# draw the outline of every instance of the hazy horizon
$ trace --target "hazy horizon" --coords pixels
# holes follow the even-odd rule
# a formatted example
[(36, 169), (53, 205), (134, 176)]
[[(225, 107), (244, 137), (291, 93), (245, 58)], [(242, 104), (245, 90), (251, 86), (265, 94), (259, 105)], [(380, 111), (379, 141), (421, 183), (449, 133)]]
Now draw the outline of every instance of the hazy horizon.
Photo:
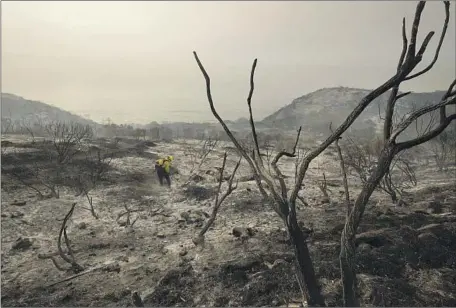
[[(406, 16), (407, 32), (410, 33), (416, 1), (366, 2), (287, 2), (283, 1), (269, 2), (131, 2), (30, 2), (2, 2), (2, 91), (53, 105), (79, 115), (89, 115), (90, 119), (100, 122), (109, 117), (116, 123), (134, 122), (141, 123), (172, 121), (214, 121), (207, 102), (204, 80), (192, 55), (193, 49), (197, 52), (211, 77), (216, 107), (223, 118), (233, 120), (246, 115), (246, 97), (248, 93), (250, 68), (254, 57), (258, 58), (253, 104), (256, 119), (260, 120), (298, 97), (321, 88), (340, 86), (371, 89), (381, 84), (394, 74), (402, 45), (401, 32), (402, 17)], [(452, 15), (438, 62), (430, 72), (403, 85), (401, 91), (429, 92), (446, 89), (455, 77), (456, 65), (455, 19)], [(429, 63), (433, 57), (444, 19), (444, 5), (440, 2), (428, 2), (422, 16), (418, 45), (430, 30), (436, 31), (420, 67)], [(450, 9), (454, 12), (455, 2)]]

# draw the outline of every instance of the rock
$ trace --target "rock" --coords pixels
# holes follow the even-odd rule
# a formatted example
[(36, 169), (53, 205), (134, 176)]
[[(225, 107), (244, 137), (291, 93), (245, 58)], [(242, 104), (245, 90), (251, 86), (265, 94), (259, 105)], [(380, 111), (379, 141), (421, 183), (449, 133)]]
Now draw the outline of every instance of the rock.
[(1, 217), (8, 217), (8, 215), (4, 213), (3, 214), (2, 212)]
[(224, 262), (221, 266), (221, 271), (226, 273), (231, 272), (239, 271), (246, 272), (251, 270), (252, 268), (257, 267), (266, 267), (260, 257), (252, 256), (248, 257)]
[(443, 212), (443, 207), (441, 202), (437, 200), (433, 201), (431, 201), (428, 206), (427, 211), (428, 213), (435, 214), (439, 214)]
[(242, 241), (244, 241), (249, 238), (253, 236), (257, 231), (254, 229), (249, 227), (247, 228), (235, 227), (234, 229), (233, 227), (232, 234), (237, 238), (241, 238)]
[(195, 236), (192, 239), (192, 241), (194, 244), (196, 246), (200, 245), (204, 243), (205, 239), (204, 235), (199, 235), (199, 234)]
[(16, 200), (12, 202), (11, 205), (19, 206), (23, 206), (26, 205), (26, 201), (18, 201)]
[(329, 234), (334, 235), (336, 235), (341, 234), (341, 233), (343, 230), (345, 226), (345, 223), (340, 223), (338, 224), (331, 229), (329, 230)]
[(122, 256), (124, 255), (120, 256), (119, 256), (115, 258), (116, 261), (129, 262), (129, 258), (126, 256)]
[(19, 211), (13, 211), (10, 215), (11, 218), (17, 218), (25, 216), (23, 215), (25, 214)]
[(372, 250), (372, 246), (367, 243), (360, 243), (357, 249), (361, 252), (368, 252)]
[(201, 176), (197, 174), (193, 174), (190, 178), (189, 180), (194, 182), (197, 183), (204, 181), (204, 177)]
[(157, 233), (156, 237), (157, 236), (159, 238), (165, 238), (165, 235), (162, 233)]
[(83, 230), (87, 228), (87, 224), (84, 222), (82, 222), (78, 224), (77, 227), (81, 230)]
[(119, 226), (122, 226), (123, 227), (127, 225), (127, 221), (118, 221), (117, 224), (118, 222)]
[(254, 181), (255, 179), (253, 174), (251, 175), (243, 176), (239, 177), (239, 182), (243, 182)]
[(116, 262), (114, 263), (112, 263), (107, 265), (103, 268), (102, 269), (103, 271), (110, 272), (115, 272), (119, 273), (121, 269), (120, 264)]
[(213, 170), (207, 170), (206, 169), (205, 174), (209, 175), (213, 175), (211, 176), (215, 175), (215, 171)]
[(135, 307), (144, 307), (144, 305), (143, 301), (140, 296), (138, 292), (137, 291), (133, 291), (131, 294), (131, 296), (132, 302)]
[(187, 250), (183, 249), (179, 251), (179, 255), (182, 256), (188, 255), (186, 254), (188, 253)]
[(234, 229), (233, 227), (232, 234), (236, 237), (241, 237), (241, 236), (243, 232), (242, 228), (236, 227)]
[(254, 236), (257, 231), (257, 230), (251, 227), (247, 227), (249, 228), (246, 228), (247, 233), (250, 237)]
[(194, 214), (201, 217), (202, 216), (206, 217), (204, 218), (209, 218), (210, 216), (209, 214), (201, 210), (196, 210), (192, 213)]
[[(100, 242), (96, 241), (98, 242), (90, 243), (88, 246), (89, 249), (103, 249), (108, 248), (112, 245), (110, 243)], [(124, 247), (128, 247), (128, 246), (126, 243)]]
[(15, 250), (26, 250), (32, 247), (32, 242), (29, 238), (25, 238), (19, 237), (12, 246), (12, 249)]
[(322, 197), (318, 199), (319, 204), (328, 204), (330, 203), (330, 199), (326, 197)]

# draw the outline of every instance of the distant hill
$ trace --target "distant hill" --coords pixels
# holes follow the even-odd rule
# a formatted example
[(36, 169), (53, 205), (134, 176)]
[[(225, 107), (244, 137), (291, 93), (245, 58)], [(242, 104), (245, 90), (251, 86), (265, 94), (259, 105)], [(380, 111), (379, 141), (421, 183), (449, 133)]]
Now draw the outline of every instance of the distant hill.
[[(282, 108), (260, 121), (266, 126), (286, 130), (296, 130), (301, 124), (304, 131), (311, 133), (327, 135), (329, 131), (328, 126), (331, 121), (334, 128), (341, 124), (364, 96), (366, 96), (371, 90), (342, 87), (336, 88), (324, 88), (297, 98), (290, 104)], [(352, 130), (359, 131), (369, 130), (370, 131), (381, 131), (383, 122), (379, 116), (379, 107), (383, 118), (384, 110), (390, 91), (382, 95), (373, 101), (370, 106), (366, 108), (352, 126)], [(433, 103), (437, 103), (445, 93), (444, 91), (437, 91), (426, 93), (412, 93), (401, 99), (396, 103), (398, 114), (402, 115), (410, 111), (414, 108), (419, 108), (427, 104)], [(407, 133), (413, 134), (411, 127)]]
[[(329, 132), (329, 123), (336, 127), (342, 123), (353, 109), (371, 90), (342, 87), (335, 88), (324, 88), (297, 98), (287, 105), (260, 121), (256, 120), (255, 124), (258, 131), (267, 134), (275, 134), (280, 131), (285, 132), (295, 131), (298, 127), (302, 125), (304, 134), (318, 136), (327, 136)], [(56, 120), (68, 122), (75, 122), (86, 125), (90, 125), (103, 134), (104, 130), (101, 124), (53, 106), (38, 101), (28, 100), (13, 94), (1, 93), (1, 113), (2, 119), (10, 119), (20, 126), (22, 121), (26, 120), (30, 124), (40, 122), (44, 124)], [(192, 123), (176, 122), (162, 123), (152, 122), (146, 125), (132, 124), (133, 128), (144, 128), (152, 135), (154, 130), (159, 129), (161, 135), (171, 138), (201, 138), (214, 134), (226, 139), (223, 129), (218, 122), (206, 123)], [(372, 102), (354, 123), (348, 131), (353, 135), (369, 135), (382, 130), (383, 121), (379, 116), (379, 106), (383, 117), (385, 107), (389, 91)], [(413, 93), (399, 100), (396, 105), (400, 116), (410, 111), (414, 108), (419, 108), (427, 104), (435, 103), (440, 100), (445, 91), (437, 91), (426, 93)], [(229, 128), (242, 135), (251, 131), (248, 118), (240, 118), (234, 121), (225, 120)], [(409, 136), (416, 134), (414, 124), (404, 133)], [(456, 106), (451, 106), (453, 110)]]
[(37, 123), (39, 120), (42, 123), (48, 123), (55, 120), (66, 122), (76, 122), (85, 125), (97, 126), (101, 125), (93, 121), (71, 113), (54, 106), (49, 105), (38, 101), (28, 100), (22, 97), (13, 94), (5, 93), (1, 93), (1, 115), (2, 119), (8, 118), (14, 122), (19, 123), (25, 120), (31, 123)]

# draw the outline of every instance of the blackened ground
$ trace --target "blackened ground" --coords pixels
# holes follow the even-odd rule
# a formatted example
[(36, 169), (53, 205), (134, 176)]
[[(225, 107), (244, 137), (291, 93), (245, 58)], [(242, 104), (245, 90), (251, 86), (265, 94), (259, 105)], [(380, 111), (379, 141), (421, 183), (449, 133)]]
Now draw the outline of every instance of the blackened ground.
[[(91, 194), (100, 219), (96, 220), (80, 206), (87, 206), (86, 200), (62, 189), (61, 199), (38, 200), (33, 192), (10, 180), (7, 174), (2, 174), (2, 306), (131, 306), (131, 291), (139, 291), (147, 306), (278, 306), (301, 300), (301, 293), (295, 277), (293, 253), (280, 220), (267, 203), (263, 202), (248, 174), (243, 174), (236, 191), (226, 199), (212, 228), (207, 231), (205, 248), (195, 247), (191, 240), (211, 211), (213, 200), (209, 195), (217, 184), (210, 176), (211, 170), (220, 165), (220, 157), (214, 157), (214, 164), (201, 171), (202, 181), (182, 187), (178, 173), (174, 176), (171, 190), (158, 187), (152, 158), (172, 152), (176, 158), (176, 166), (185, 181), (188, 177), (183, 153), (178, 152), (181, 145), (175, 144), (139, 145), (121, 140), (114, 146), (121, 147), (123, 142), (130, 147), (114, 158), (106, 180)], [(414, 191), (406, 199), (407, 206), (395, 207), (380, 195), (373, 196), (357, 235), (357, 270), (362, 306), (455, 306), (456, 274), (456, 189), (454, 184), (429, 184), (425, 188)], [(338, 256), (345, 209), (334, 202), (321, 205), (313, 205), (301, 208), (298, 215), (306, 227), (313, 228), (315, 232), (309, 240), (309, 246), (328, 306), (342, 306), (342, 294)], [(78, 204), (67, 231), (77, 260), (86, 270), (106, 263), (118, 263), (121, 271), (96, 271), (54, 286), (47, 286), (72, 275), (57, 270), (50, 260), (39, 259), (38, 254), (56, 252), (56, 242), (61, 220), (75, 200)], [(249, 239), (236, 238), (231, 234), (234, 227), (251, 227), (257, 231)], [(125, 212), (125, 205), (134, 211), (130, 220), (138, 219), (133, 228), (118, 223), (119, 215)], [(21, 159), (34, 161), (33, 155), (24, 155)], [(238, 157), (233, 157), (229, 169), (236, 163)], [(66, 265), (58, 257), (59, 264)]]

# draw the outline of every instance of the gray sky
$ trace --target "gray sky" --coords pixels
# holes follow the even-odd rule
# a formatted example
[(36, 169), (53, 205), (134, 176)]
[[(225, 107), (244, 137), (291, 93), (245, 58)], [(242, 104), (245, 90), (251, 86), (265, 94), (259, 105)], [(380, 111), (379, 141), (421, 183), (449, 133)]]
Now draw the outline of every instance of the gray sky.
[[(363, 88), (374, 88), (394, 74), (401, 48), (401, 17), (406, 16), (409, 34), (416, 2), (370, 2), (304, 2), (271, 1), (267, 2), (180, 2), (176, 1), (160, 2), (99, 2), (95, 1), (73, 2), (2, 2), (2, 91), (45, 102), (78, 114), (90, 114), (91, 119), (98, 121), (109, 117), (117, 123), (131, 122), (146, 123), (153, 121), (213, 121), (206, 99), (204, 81), (191, 52), (196, 50), (212, 79), (215, 104), (224, 119), (234, 119), (246, 115), (249, 71), (253, 60), (257, 56), (256, 90), (253, 101), (256, 118), (260, 119), (289, 103), (295, 98), (323, 87), (344, 86)], [(402, 89), (423, 92), (446, 88), (455, 76), (455, 18), (453, 14), (439, 61), (431, 72), (416, 80), (406, 83)], [(437, 31), (423, 62), (428, 63), (433, 54), (442, 25), (444, 14), (443, 3), (427, 2), (419, 34), (420, 41), (429, 30)], [(451, 13), (455, 5), (452, 1)]]

